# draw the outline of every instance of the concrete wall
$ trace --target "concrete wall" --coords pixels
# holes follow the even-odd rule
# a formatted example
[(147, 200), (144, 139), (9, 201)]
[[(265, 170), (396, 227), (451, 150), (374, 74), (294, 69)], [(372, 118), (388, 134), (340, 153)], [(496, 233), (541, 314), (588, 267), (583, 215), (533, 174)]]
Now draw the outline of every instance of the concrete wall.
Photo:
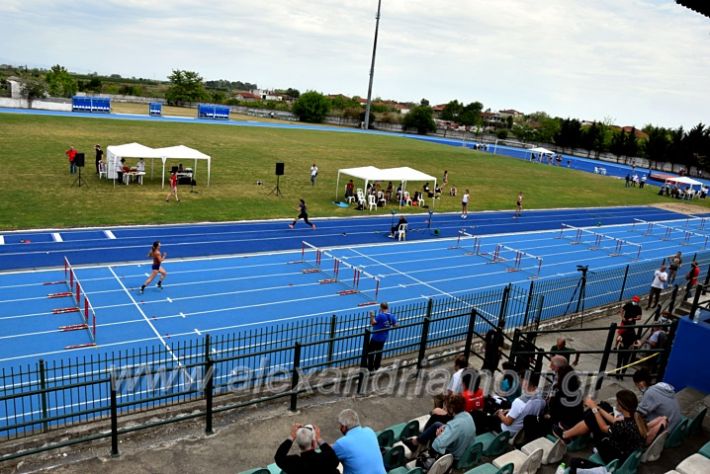
[(59, 111), (71, 111), (72, 109), (71, 102), (60, 101), (45, 99), (37, 99), (32, 102), (32, 107), (29, 106), (27, 99), (0, 98), (0, 107), (41, 109)]

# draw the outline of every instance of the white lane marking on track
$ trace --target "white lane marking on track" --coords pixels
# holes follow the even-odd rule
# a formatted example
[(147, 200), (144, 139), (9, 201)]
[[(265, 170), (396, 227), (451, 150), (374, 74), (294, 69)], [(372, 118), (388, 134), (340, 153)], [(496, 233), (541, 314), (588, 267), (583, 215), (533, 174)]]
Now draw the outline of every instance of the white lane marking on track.
[(167, 302), (171, 303), (174, 301), (170, 298), (168, 297), (166, 298)]
[(63, 239), (60, 233), (56, 232), (51, 234), (54, 241), (57, 242), (63, 242)]
[(186, 316), (183, 312), (180, 312), (179, 315), (183, 318), (187, 317)]
[(4, 245), (5, 243), (5, 241), (4, 236), (0, 235), (0, 245)]
[(194, 331), (198, 336), (202, 336), (201, 335), (200, 331), (196, 328), (195, 327)]
[(107, 238), (113, 240), (117, 238), (111, 230), (104, 230), (104, 233)]
[[(108, 266), (109, 271), (114, 275), (116, 280), (129, 298), (143, 317), (146, 322), (164, 346), (166, 350), (177, 364), (182, 368), (182, 364), (180, 361), (167, 344), (162, 335), (158, 332), (156, 328), (147, 316), (133, 296), (115, 272), (111, 266)], [(192, 379), (184, 368), (183, 369), (188, 378), (192, 383)]]

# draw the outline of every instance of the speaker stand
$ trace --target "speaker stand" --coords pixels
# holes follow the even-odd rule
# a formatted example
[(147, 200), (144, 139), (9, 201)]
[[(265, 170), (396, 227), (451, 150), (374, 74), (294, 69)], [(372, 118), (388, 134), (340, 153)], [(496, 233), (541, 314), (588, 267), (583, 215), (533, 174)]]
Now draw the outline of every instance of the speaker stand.
[(280, 175), (277, 175), (277, 180), (276, 185), (268, 195), (275, 195), (279, 197), (283, 197), (283, 195), (280, 189), (280, 184), (279, 186), (280, 180)]
[(78, 175), (75, 179), (72, 185), (72, 187), (76, 186), (78, 187), (85, 186), (89, 187), (87, 182), (82, 176), (82, 168), (84, 167), (77, 167), (78, 171)]

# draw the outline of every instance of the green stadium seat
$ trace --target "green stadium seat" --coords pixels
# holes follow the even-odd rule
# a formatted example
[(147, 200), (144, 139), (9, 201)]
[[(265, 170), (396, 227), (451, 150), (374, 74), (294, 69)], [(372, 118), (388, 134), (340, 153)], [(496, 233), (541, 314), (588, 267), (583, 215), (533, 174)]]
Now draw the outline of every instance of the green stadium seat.
[(693, 436), (702, 433), (702, 424), (707, 412), (707, 407), (704, 407), (701, 411), (696, 414), (689, 422), (687, 432), (687, 436)]
[(409, 421), (401, 432), (399, 436), (398, 440), (409, 438), (420, 434), (420, 423), (418, 419)]
[(388, 474), (423, 474), (423, 473), (422, 469), (418, 467), (412, 468), (411, 469), (403, 466), (404, 467), (399, 467), (395, 469), (388, 471)]
[(689, 421), (687, 418), (680, 421), (675, 428), (670, 434), (666, 441), (665, 448), (675, 448), (681, 445), (686, 437), (688, 429)]
[(270, 474), (270, 473), (269, 469), (263, 468), (254, 468), (252, 469), (248, 469), (250, 470), (240, 472), (239, 474)]
[(507, 450), (509, 446), (508, 443), (512, 434), (508, 431), (504, 431), (496, 435), (494, 432), (484, 433), (476, 437), (476, 442), (480, 442), (483, 446), (483, 455), (490, 457), (498, 456)]
[[(614, 472), (614, 474), (636, 474), (639, 466), (642, 454), (642, 450), (636, 450), (631, 454), (621, 466), (614, 468), (614, 463), (618, 464), (618, 460), (614, 460), (610, 463), (606, 465), (607, 471)], [(587, 458), (591, 461), (604, 466), (604, 462), (597, 452)]]
[(591, 441), (591, 436), (585, 435), (576, 438), (567, 444), (567, 452), (575, 452), (585, 450), (590, 445)]
[(400, 445), (401, 446), (396, 446), (386, 449), (383, 455), (383, 459), (384, 463), (386, 469), (392, 469), (397, 468), (403, 466), (407, 461), (405, 455), (405, 451), (404, 447)]
[(486, 463), (466, 472), (465, 474), (514, 474), (514, 466), (512, 463), (504, 466), (500, 468), (495, 467), (494, 464)]
[(476, 442), (468, 447), (460, 459), (456, 462), (456, 469), (466, 469), (471, 468), (479, 464), (483, 453), (483, 444), (480, 442)]
[(709, 440), (698, 452), (698, 453), (703, 455), (706, 457), (710, 458), (710, 442)]
[(390, 429), (385, 429), (377, 434), (378, 443), (381, 448), (388, 448), (392, 446), (396, 440), (395, 441), (394, 432)]
[(268, 465), (267, 468), (270, 474), (283, 474), (283, 471), (278, 466), (276, 463), (272, 463)]
[(656, 437), (649, 447), (644, 451), (640, 461), (643, 463), (652, 462), (659, 459), (663, 451), (667, 439), (670, 434), (668, 431), (664, 431), (659, 434)]

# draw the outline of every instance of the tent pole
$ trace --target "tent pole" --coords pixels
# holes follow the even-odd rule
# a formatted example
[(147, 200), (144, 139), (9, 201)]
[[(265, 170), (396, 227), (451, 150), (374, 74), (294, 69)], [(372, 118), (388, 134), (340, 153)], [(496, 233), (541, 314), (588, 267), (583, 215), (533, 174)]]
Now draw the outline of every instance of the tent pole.
[(336, 203), (338, 200), (338, 193), (339, 185), (340, 171), (338, 171), (338, 173), (336, 181), (336, 186), (335, 195)]
[(209, 157), (207, 161), (208, 165), (208, 177), (207, 186), (211, 185), (210, 184), (211, 170), (211, 157)]

